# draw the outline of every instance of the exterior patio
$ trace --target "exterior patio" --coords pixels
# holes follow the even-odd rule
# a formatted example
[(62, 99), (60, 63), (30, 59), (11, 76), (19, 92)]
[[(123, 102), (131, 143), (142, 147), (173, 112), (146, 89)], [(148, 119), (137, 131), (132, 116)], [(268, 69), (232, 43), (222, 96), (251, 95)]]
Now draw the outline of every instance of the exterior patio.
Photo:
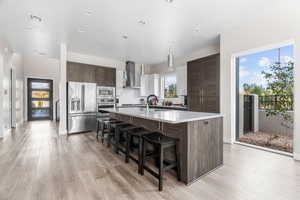
[(289, 136), (280, 135), (276, 134), (262, 132), (258, 131), (260, 132), (252, 132), (244, 134), (242, 137), (237, 140), (237, 141), (249, 144), (255, 145), (272, 149), (286, 152), (291, 153), (293, 152), (293, 138)]
[(239, 128), (239, 134), (236, 140), (240, 142), (286, 152), (293, 153), (293, 120), (287, 120), (281, 114), (270, 115), (268, 110), (276, 110), (279, 104), (284, 105), (288, 105), (286, 114), (288, 118), (293, 119), (294, 112), (293, 111), (293, 102), (291, 97), (291, 103), (287, 104), (281, 100), (282, 98), (279, 96), (271, 96), (263, 97), (253, 94), (249, 95), (240, 95), (240, 108), (239, 113), (240, 119)]

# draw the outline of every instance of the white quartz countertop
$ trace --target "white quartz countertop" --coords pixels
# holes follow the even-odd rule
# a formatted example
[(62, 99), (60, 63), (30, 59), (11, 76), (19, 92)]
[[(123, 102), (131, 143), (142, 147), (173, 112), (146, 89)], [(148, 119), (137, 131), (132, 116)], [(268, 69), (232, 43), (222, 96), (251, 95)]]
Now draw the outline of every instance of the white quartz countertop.
[(152, 120), (170, 123), (177, 124), (175, 123), (179, 123), (209, 119), (223, 117), (223, 115), (221, 114), (215, 113), (195, 112), (179, 110), (170, 110), (153, 108), (148, 110), (148, 111), (144, 108), (132, 107), (134, 108), (108, 108), (100, 109), (103, 111), (131, 116), (147, 119)]

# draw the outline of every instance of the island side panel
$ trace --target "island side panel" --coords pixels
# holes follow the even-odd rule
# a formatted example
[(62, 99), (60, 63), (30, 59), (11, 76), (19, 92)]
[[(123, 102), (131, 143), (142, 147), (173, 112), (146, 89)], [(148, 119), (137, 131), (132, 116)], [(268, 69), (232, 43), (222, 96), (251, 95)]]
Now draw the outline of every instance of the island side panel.
[(207, 173), (215, 169), (223, 164), (223, 117), (211, 119), (198, 121), (188, 122), (188, 182), (190, 183), (196, 180)]

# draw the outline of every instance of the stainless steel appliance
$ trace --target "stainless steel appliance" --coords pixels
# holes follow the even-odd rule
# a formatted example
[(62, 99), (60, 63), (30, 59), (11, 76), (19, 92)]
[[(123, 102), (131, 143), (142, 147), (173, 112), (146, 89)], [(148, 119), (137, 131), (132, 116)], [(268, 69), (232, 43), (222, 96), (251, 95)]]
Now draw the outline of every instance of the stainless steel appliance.
[(97, 103), (98, 107), (101, 106), (111, 106), (113, 107), (115, 103), (115, 88), (113, 87), (111, 87), (97, 86)]
[(95, 130), (96, 126), (96, 114), (97, 110), (96, 101), (96, 83), (69, 82), (68, 83), (68, 133), (75, 133), (84, 132), (88, 131)]
[(108, 117), (109, 115), (109, 113), (101, 111), (100, 112), (101, 108), (112, 108), (114, 107), (116, 102), (115, 93), (115, 88), (113, 87), (97, 86), (97, 102), (98, 112), (97, 117), (101, 118), (102, 117)]
[(126, 64), (126, 70), (124, 75), (125, 83), (125, 87), (134, 88), (140, 88), (141, 86), (141, 76), (144, 70), (142, 66), (138, 65), (131, 61), (127, 61)]

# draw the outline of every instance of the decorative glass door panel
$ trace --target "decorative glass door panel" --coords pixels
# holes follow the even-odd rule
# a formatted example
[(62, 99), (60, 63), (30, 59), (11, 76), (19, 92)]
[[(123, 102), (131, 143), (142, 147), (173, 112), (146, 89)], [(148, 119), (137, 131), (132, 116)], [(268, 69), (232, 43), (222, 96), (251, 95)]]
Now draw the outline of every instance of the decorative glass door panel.
[(53, 82), (52, 80), (40, 79), (36, 79), (28, 78), (28, 120), (41, 120), (48, 119), (52, 120), (53, 118)]

